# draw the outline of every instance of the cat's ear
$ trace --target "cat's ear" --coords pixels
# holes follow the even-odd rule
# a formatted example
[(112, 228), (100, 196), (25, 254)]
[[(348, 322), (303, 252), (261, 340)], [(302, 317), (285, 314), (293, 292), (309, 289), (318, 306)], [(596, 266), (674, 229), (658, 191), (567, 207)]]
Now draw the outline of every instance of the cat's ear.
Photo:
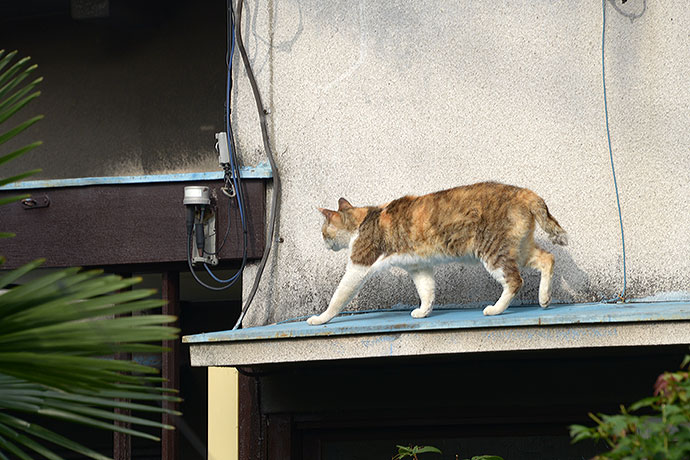
[(326, 218), (329, 221), (338, 214), (336, 211), (334, 211), (322, 208), (317, 208)]
[(353, 208), (353, 207), (346, 199), (341, 197), (338, 201), (339, 208), (337, 209), (340, 211), (341, 211)]

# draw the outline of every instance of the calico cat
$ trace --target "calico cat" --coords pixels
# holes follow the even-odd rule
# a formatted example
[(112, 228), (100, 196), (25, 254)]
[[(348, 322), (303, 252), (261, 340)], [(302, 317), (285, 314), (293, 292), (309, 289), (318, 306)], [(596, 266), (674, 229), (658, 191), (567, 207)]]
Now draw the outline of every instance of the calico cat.
[(504, 287), (498, 302), (483, 309), (484, 315), (496, 315), (505, 311), (523, 283), (519, 270), (522, 265), (537, 269), (542, 273), (539, 288), (539, 304), (546, 309), (550, 302), (554, 259), (553, 255), (536, 245), (533, 238), (535, 222), (549, 235), (552, 242), (561, 245), (567, 245), (567, 234), (549, 212), (543, 199), (529, 189), (492, 182), (485, 182), (454, 188), (421, 196), (406, 196), (379, 207), (354, 207), (344, 198), (340, 197), (338, 211), (318, 208), (326, 219), (322, 228), (323, 240), (329, 248), (336, 251), (347, 248), (349, 257), (346, 271), (327, 308), (322, 314), (308, 318), (308, 324), (315, 325), (326, 323), (338, 314), (355, 296), (368, 276), (386, 267), (395, 266), (405, 269), (412, 277), (422, 304), (411, 312), (413, 318), (427, 317), (432, 309), (435, 285), (432, 268), (437, 264), (474, 259), (480, 261), (489, 272)]

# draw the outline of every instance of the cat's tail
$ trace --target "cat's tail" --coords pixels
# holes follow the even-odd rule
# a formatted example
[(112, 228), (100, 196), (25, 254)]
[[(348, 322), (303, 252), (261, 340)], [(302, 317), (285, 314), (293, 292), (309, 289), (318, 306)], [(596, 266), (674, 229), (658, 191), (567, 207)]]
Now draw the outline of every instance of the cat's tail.
[(539, 225), (549, 236), (551, 241), (555, 244), (566, 246), (568, 242), (567, 232), (562, 228), (554, 217), (550, 214), (547, 206), (543, 199), (535, 194), (533, 194), (528, 205), (530, 211)]

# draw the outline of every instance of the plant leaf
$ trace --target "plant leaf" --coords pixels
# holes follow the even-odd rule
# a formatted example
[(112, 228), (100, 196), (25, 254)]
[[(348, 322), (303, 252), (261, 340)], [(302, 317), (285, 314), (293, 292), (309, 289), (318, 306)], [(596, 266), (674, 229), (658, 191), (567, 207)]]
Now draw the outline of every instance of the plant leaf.
[(45, 116), (41, 115), (38, 115), (26, 121), (17, 126), (4, 134), (0, 134), (0, 145), (8, 141), (31, 126), (35, 123), (41, 120)]
[(40, 90), (25, 97), (11, 106), (7, 108), (0, 111), (0, 124), (4, 123), (7, 120), (13, 115), (24, 107), (33, 100), (40, 96)]
[(443, 454), (442, 453), (438, 448), (431, 446), (418, 446), (420, 447), (415, 447), (416, 453), (427, 453), (431, 452), (434, 453)]
[(7, 162), (12, 160), (22, 155), (28, 151), (43, 144), (40, 140), (10, 153), (0, 157), (0, 165)]
[(4, 48), (3, 50), (0, 50), (0, 70), (1, 70), (15, 57), (18, 52), (17, 50), (8, 53), (3, 57), (2, 57), (5, 52)]
[(3, 198), (0, 198), (0, 206), (8, 204), (30, 197), (30, 195), (26, 194), (25, 195), (21, 195)]
[(0, 103), (0, 113), (4, 108), (13, 104), (25, 96), (36, 86), (43, 81), (43, 77), (39, 77), (22, 88), (6, 99)]
[(16, 182), (20, 180), (38, 173), (41, 172), (41, 169), (35, 169), (4, 179), (0, 179), (0, 187), (7, 184), (14, 182)]
[(44, 263), (46, 259), (37, 259), (18, 268), (7, 273), (7, 274), (0, 276), (0, 289), (2, 289), (13, 283), (23, 276)]

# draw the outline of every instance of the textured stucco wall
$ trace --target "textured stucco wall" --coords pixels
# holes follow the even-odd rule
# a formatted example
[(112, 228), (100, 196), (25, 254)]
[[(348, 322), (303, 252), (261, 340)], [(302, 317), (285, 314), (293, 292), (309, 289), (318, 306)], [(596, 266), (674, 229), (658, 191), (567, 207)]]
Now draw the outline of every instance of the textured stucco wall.
[[(600, 2), (447, 2), (439, 1), (405, 2), (286, 0), (248, 3), (243, 30), (270, 117), (271, 135), (284, 185), (277, 244), (246, 325), (255, 325), (318, 312), (325, 307), (344, 270), (345, 254), (327, 251), (321, 240), (319, 206), (335, 208), (338, 197), (345, 196), (355, 204), (380, 204), (405, 194), (419, 194), (482, 180), (495, 180), (531, 188), (546, 199), (551, 211), (571, 235), (568, 248), (552, 247), (539, 230), (536, 238), (556, 255), (555, 301), (588, 301), (620, 292), (622, 285), (622, 258), (619, 225), (605, 130), (601, 67), (602, 8)], [(633, 21), (607, 3), (606, 71), (611, 132), (626, 235), (629, 297), (683, 297), (690, 291), (690, 154), (690, 12), (682, 1), (632, 0), (617, 8), (642, 15)], [(494, 302), (501, 289), (480, 266), (450, 266), (437, 270), (437, 304)], [(393, 271), (371, 278), (350, 309), (386, 308), (397, 303), (418, 303), (412, 282), (403, 271)], [(246, 164), (260, 160), (261, 143), (255, 110), (244, 74), (238, 70), (234, 121)], [(525, 284), (518, 301), (535, 303), (539, 274), (524, 270)], [(249, 267), (246, 279), (252, 279), (257, 268)]]

